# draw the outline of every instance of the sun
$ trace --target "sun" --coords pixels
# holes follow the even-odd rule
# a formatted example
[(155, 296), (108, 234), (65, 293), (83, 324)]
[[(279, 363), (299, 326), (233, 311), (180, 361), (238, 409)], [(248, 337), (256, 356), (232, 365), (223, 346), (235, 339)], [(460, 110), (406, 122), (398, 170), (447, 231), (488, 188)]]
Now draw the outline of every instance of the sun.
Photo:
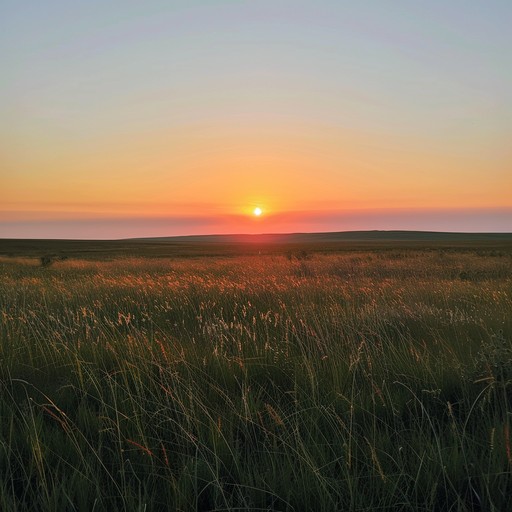
[(256, 207), (253, 211), (253, 214), (258, 217), (262, 215), (262, 213), (263, 213), (261, 208), (260, 207)]

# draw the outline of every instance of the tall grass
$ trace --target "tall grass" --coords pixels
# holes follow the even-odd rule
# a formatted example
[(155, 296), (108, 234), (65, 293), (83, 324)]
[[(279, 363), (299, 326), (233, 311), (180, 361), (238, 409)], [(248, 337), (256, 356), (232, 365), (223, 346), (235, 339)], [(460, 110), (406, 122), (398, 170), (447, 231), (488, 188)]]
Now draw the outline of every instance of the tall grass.
[(372, 251), (357, 253), (181, 259), (121, 259), (105, 262), (66, 260), (42, 268), (38, 260), (0, 260), (0, 511), (105, 510), (395, 510), (506, 511), (512, 495), (511, 415), (512, 409), (512, 256), (506, 252)]

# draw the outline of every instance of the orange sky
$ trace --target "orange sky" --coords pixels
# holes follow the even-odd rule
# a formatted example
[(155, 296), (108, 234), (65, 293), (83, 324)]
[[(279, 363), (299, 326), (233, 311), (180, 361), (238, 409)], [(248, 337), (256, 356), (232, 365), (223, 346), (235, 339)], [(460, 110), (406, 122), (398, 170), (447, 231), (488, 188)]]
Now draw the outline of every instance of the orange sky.
[[(474, 141), (469, 148), (450, 147), (448, 140), (426, 149), (418, 140), (371, 134), (356, 134), (332, 127), (308, 126), (299, 127), (290, 125), (243, 129), (233, 126), (202, 126), (178, 133), (123, 135), (111, 135), (108, 139), (95, 141), (85, 148), (81, 142), (56, 151), (55, 147), (65, 142), (61, 139), (46, 140), (37, 148), (35, 143), (28, 154), (20, 152), (3, 164), (9, 169), (2, 181), (2, 203), (7, 211), (25, 211), (52, 212), (59, 217), (79, 213), (119, 215), (203, 215), (248, 213), (259, 204), (267, 213), (294, 210), (346, 210), (370, 208), (482, 208), (511, 206), (512, 174), (505, 167), (508, 160), (496, 143)], [(22, 173), (16, 169), (36, 168), (38, 172)], [(484, 178), (491, 168), (496, 179)]]
[[(389, 229), (408, 225), (412, 212), (455, 212), (445, 229), (457, 230), (456, 212), (470, 211), (496, 220), (486, 224), (475, 222), (486, 230), (512, 230), (511, 77), (508, 50), (512, 38), (502, 19), (511, 9), (500, 3), (502, 13), (471, 7), (463, 21), (455, 10), (437, 3), (424, 12), (421, 6), (382, 9), (376, 5), (344, 7), (333, 1), (320, 2), (315, 10), (308, 2), (284, 3), (281, 10), (265, 0), (257, 6), (226, 2), (211, 4), (195, 2), (171, 9), (165, 2), (149, 1), (147, 11), (129, 7), (120, 19), (121, 3), (100, 10), (93, 6), (75, 6), (62, 13), (62, 1), (53, 1), (44, 7), (11, 5), (0, 23), (0, 47), (12, 49), (5, 53), (8, 75), (0, 93), (4, 114), (0, 123), (0, 236), (31, 236), (86, 236), (82, 226), (98, 226), (113, 219), (137, 219), (152, 232), (151, 219), (166, 219), (159, 235), (211, 232), (220, 229), (226, 232), (361, 228), (360, 222), (336, 224), (335, 219), (367, 218), (366, 230), (376, 228), (375, 219), (386, 214), (394, 223)], [(256, 205), (265, 212), (256, 224), (249, 216)], [(117, 237), (114, 226), (105, 236)]]

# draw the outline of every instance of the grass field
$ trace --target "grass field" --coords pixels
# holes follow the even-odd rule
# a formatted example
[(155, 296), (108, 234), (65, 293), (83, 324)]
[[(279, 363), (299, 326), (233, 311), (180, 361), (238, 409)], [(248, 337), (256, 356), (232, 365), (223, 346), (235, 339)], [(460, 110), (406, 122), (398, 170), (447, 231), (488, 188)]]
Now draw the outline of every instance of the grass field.
[(199, 241), (188, 254), (183, 245), (175, 255), (146, 249), (143, 255), (93, 250), (82, 258), (76, 245), (68, 259), (40, 263), (37, 244), (5, 248), (0, 259), (0, 505), (1, 511), (206, 510), (340, 510), (509, 511), (512, 493), (512, 243), (466, 242), (455, 248), (446, 243), (427, 241), (424, 246), (380, 244), (363, 248), (351, 244), (323, 249), (297, 243), (268, 250), (218, 251), (202, 257)]

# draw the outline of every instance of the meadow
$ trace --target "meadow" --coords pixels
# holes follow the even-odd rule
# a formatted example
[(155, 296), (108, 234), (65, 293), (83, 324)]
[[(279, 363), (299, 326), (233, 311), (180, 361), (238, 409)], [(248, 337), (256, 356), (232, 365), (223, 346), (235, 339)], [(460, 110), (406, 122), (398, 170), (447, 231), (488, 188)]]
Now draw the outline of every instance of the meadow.
[(32, 253), (0, 257), (0, 511), (13, 511), (194, 510), (371, 511), (509, 511), (512, 493), (512, 243), (495, 250), (476, 242), (458, 249), (439, 246), (357, 248), (327, 251), (293, 248), (243, 254), (148, 256), (71, 257), (44, 263)]

